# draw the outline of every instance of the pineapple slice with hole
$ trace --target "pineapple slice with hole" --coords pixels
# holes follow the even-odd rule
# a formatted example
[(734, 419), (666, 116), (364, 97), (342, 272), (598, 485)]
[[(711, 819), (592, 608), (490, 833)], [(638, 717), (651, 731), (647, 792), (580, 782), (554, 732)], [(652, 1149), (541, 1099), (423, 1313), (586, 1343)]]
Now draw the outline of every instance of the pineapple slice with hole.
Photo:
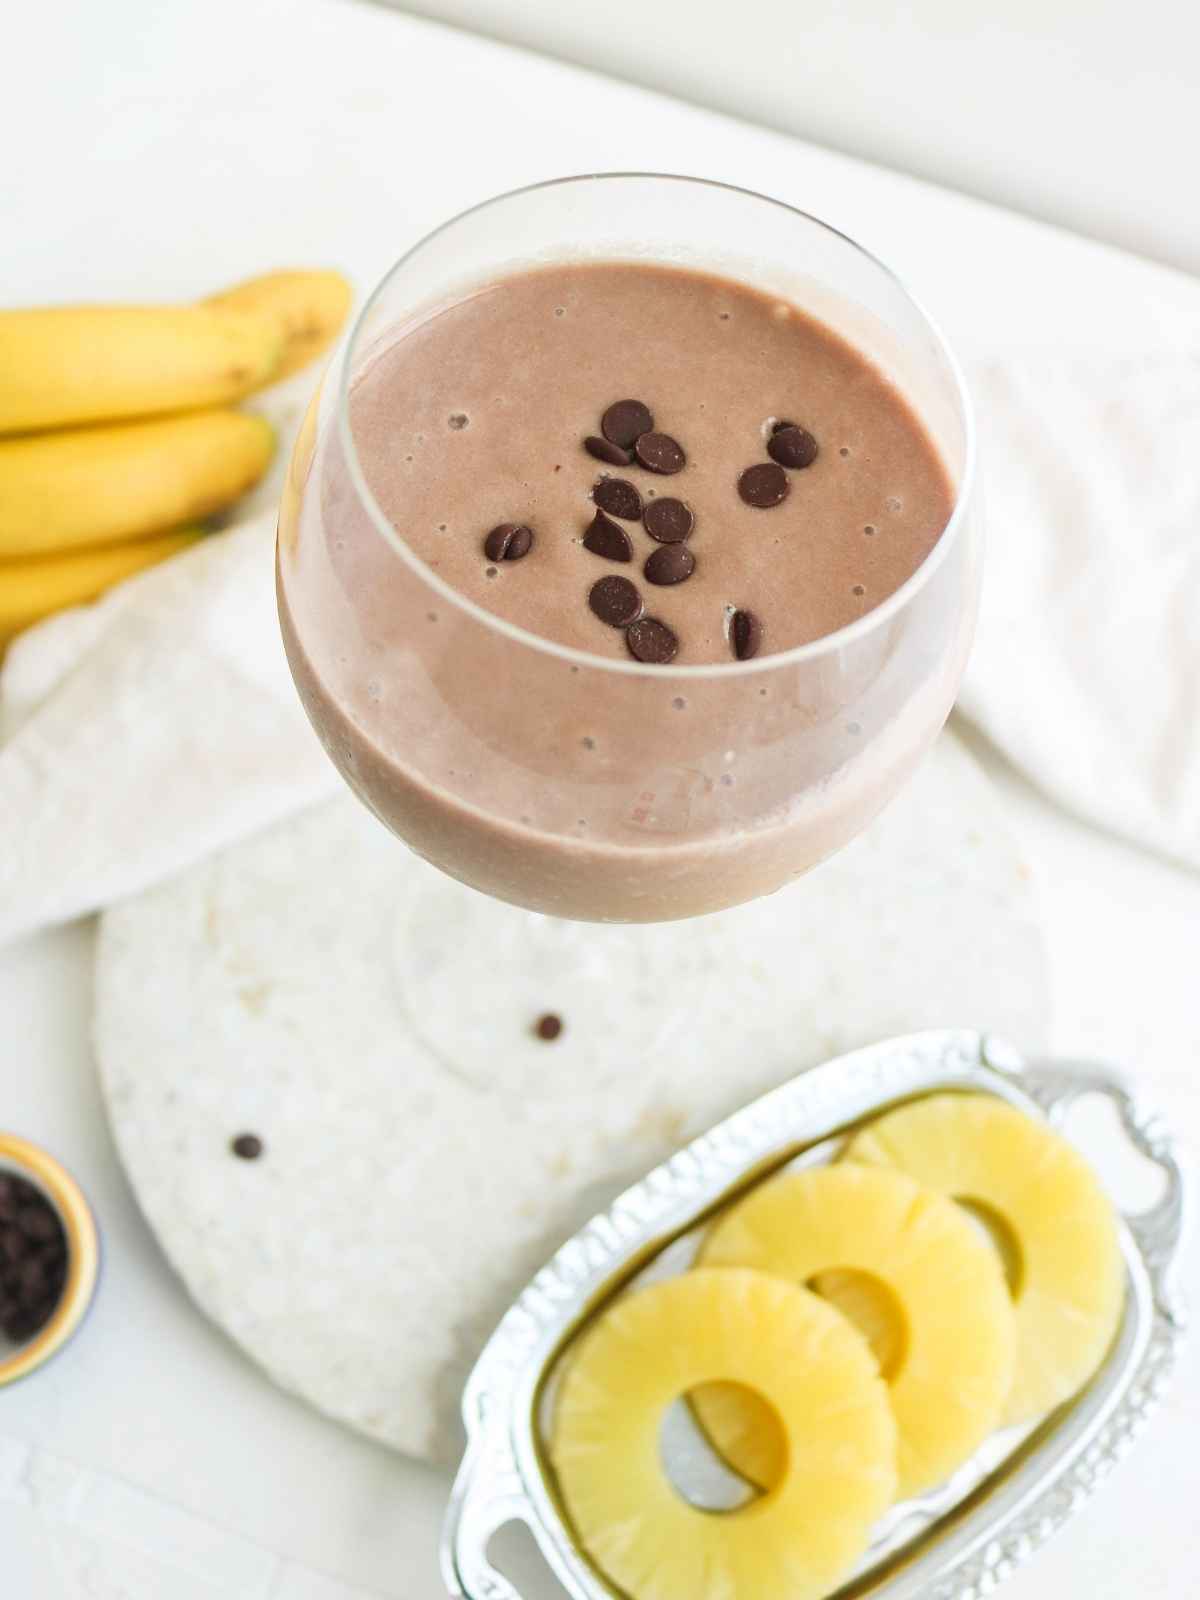
[[(691, 1408), (697, 1424), (719, 1453), (749, 1483), (761, 1489), (778, 1481), (785, 1461), (786, 1442), (773, 1410), (751, 1390), (741, 1385), (725, 1382), (706, 1385), (697, 1390)], [(851, 1269), (834, 1269), (815, 1275), (808, 1287), (844, 1314), (868, 1341), (882, 1377), (889, 1382), (898, 1367), (904, 1348), (904, 1326), (890, 1291), (874, 1277)]]
[[(899, 1428), (899, 1494), (908, 1497), (942, 1482), (975, 1451), (1000, 1420), (1014, 1375), (1016, 1337), (1012, 1308), (996, 1254), (956, 1205), (901, 1174), (843, 1163), (805, 1170), (766, 1181), (717, 1220), (701, 1247), (700, 1261), (709, 1268), (747, 1267), (826, 1290), (845, 1318), (858, 1324), (886, 1382)], [(751, 1454), (738, 1446), (754, 1429), (745, 1417), (736, 1433), (730, 1425), (737, 1399), (726, 1390), (715, 1398), (705, 1388), (693, 1396), (693, 1408), (707, 1436), (733, 1468), (756, 1483), (770, 1485), (779, 1467), (761, 1440)]]
[(992, 1095), (941, 1093), (918, 1100), (880, 1117), (857, 1134), (846, 1148), (845, 1159), (899, 1170), (957, 1200), (984, 1223), (1007, 1261), (1017, 1329), (1017, 1366), (1004, 1418), (1010, 1424), (1039, 1416), (1073, 1396), (1097, 1370), (1112, 1345), (1124, 1304), (1124, 1275), (1115, 1210), (1085, 1157), (1047, 1125)]
[[(816, 1600), (829, 1593), (865, 1550), (873, 1522), (892, 1502), (896, 1479), (896, 1429), (886, 1391), (865, 1343), (836, 1312), (801, 1287), (751, 1271), (698, 1269), (632, 1292), (606, 1308), (580, 1339), (562, 1378), (554, 1413), (549, 1452), (567, 1515), (582, 1548), (605, 1577), (634, 1600)], [(662, 1461), (659, 1432), (668, 1409), (695, 1386), (725, 1379), (754, 1391), (774, 1412), (787, 1447), (783, 1470), (769, 1492), (730, 1512), (713, 1512), (691, 1505), (672, 1485)]]

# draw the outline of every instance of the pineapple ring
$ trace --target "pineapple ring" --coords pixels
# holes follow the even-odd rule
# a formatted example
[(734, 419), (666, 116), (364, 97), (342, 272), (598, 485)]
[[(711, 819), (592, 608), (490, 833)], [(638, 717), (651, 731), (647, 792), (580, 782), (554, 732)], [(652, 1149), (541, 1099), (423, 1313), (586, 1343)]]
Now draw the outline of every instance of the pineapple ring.
[[(555, 1412), (549, 1453), (577, 1540), (605, 1576), (636, 1600), (695, 1600), (699, 1594), (753, 1600), (769, 1594), (809, 1600), (828, 1594), (866, 1548), (872, 1523), (893, 1501), (897, 1434), (887, 1395), (863, 1341), (836, 1312), (806, 1290), (756, 1272), (696, 1270), (633, 1292), (604, 1312), (582, 1338), (564, 1374)], [(783, 1474), (770, 1492), (726, 1514), (700, 1510), (681, 1497), (667, 1477), (660, 1455), (659, 1430), (668, 1406), (695, 1386), (722, 1379), (751, 1386), (774, 1406), (790, 1445)]]
[[(885, 1287), (904, 1327), (886, 1379), (899, 1434), (899, 1493), (906, 1497), (943, 1481), (975, 1451), (1000, 1420), (1014, 1373), (1016, 1337), (1011, 1305), (997, 1256), (953, 1203), (901, 1174), (847, 1163), (803, 1170), (765, 1182), (718, 1219), (700, 1250), (702, 1264), (716, 1268), (749, 1267), (800, 1283), (842, 1281), (830, 1298), (853, 1318), (852, 1287), (859, 1273)], [(738, 1398), (725, 1387), (716, 1394), (706, 1389), (693, 1397), (693, 1409), (717, 1449), (735, 1469), (759, 1483), (771, 1484), (779, 1467), (765, 1437), (744, 1414), (737, 1429)]]
[(1010, 1232), (1021, 1260), (1014, 1300), (1018, 1340), (1016, 1372), (1003, 1421), (1014, 1424), (1041, 1415), (1070, 1398), (1092, 1376), (1108, 1352), (1121, 1317), (1124, 1300), (1124, 1274), (1114, 1209), (1089, 1164), (1064, 1138), (1044, 1124), (991, 1094), (939, 1094), (929, 1096), (882, 1116), (857, 1134), (847, 1148), (846, 1159), (897, 1169), (967, 1206), (998, 1215)]

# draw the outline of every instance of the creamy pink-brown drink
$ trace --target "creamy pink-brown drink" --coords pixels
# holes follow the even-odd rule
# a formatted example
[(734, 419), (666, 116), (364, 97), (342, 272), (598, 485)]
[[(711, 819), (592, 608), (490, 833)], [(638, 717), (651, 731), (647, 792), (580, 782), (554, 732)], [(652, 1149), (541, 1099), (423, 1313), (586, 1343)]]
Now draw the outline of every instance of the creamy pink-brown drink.
[[(622, 576), (640, 589), (646, 611), (673, 628), (679, 665), (730, 662), (730, 610), (750, 609), (761, 622), (761, 653), (784, 651), (840, 630), (892, 595), (927, 557), (949, 518), (955, 496), (945, 468), (922, 423), (878, 370), (841, 339), (798, 309), (722, 279), (663, 267), (616, 264), (545, 269), (495, 283), (417, 326), (375, 356), (353, 382), (349, 415), (363, 473), (383, 512), (412, 550), (461, 594), (525, 630), (583, 651), (621, 658), (628, 644), (588, 608), (589, 587), (602, 576)], [(341, 551), (347, 579), (371, 592), (383, 579), (377, 540)], [(488, 531), (507, 522), (531, 528), (530, 552), (516, 560), (490, 560), (484, 548)], [(680, 545), (693, 564), (683, 582), (654, 584), (644, 570), (691, 521)], [(638, 433), (677, 441), (684, 465), (670, 474), (645, 468), (635, 451)], [(625, 398), (646, 407), (617, 437), (634, 441), (598, 460), (605, 411)], [(804, 436), (796, 460), (816, 455), (805, 467), (783, 467), (771, 456), (772, 429), (790, 420)], [(583, 545), (599, 501), (610, 506), (610, 556)], [(738, 490), (742, 473), (764, 467), (767, 505), (751, 505)], [(655, 499), (687, 509), (655, 538)]]
[(300, 454), (281, 526), (279, 585), (284, 641), (306, 708), (329, 753), (371, 810), (435, 865), (492, 895), (563, 917), (652, 921), (710, 911), (780, 887), (853, 835), (899, 785), (948, 713), (972, 624), (974, 574), (952, 563), (916, 586), (913, 580), (936, 555), (956, 500), (951, 471), (920, 416), (874, 361), (799, 305), (726, 277), (652, 262), (606, 261), (536, 267), (483, 283), (377, 335), (349, 371), (345, 407)]

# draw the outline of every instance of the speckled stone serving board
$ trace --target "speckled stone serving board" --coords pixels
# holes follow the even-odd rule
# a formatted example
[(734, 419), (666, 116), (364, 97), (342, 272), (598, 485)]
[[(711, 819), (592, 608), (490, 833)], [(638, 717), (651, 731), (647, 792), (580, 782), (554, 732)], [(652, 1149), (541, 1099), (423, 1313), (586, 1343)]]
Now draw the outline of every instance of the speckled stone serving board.
[[(105, 913), (99, 943), (94, 1037), (116, 1141), (146, 1217), (197, 1303), (278, 1382), (329, 1414), (412, 1455), (440, 1461), (457, 1453), (460, 1382), (508, 1300), (558, 1244), (626, 1184), (712, 1122), (809, 1064), (892, 1033), (956, 1023), (995, 1028), (1033, 1052), (1046, 1044), (1048, 981), (1029, 871), (1005, 830), (989, 784), (954, 738), (945, 734), (907, 790), (861, 839), (786, 892), (716, 916), (655, 928), (563, 924), (493, 903), (420, 863), (348, 796), (256, 837)], [(257, 1161), (237, 1159), (230, 1140), (249, 1131), (264, 1141)], [(537, 1039), (532, 1024), (548, 1011), (565, 1023), (554, 1042)]]

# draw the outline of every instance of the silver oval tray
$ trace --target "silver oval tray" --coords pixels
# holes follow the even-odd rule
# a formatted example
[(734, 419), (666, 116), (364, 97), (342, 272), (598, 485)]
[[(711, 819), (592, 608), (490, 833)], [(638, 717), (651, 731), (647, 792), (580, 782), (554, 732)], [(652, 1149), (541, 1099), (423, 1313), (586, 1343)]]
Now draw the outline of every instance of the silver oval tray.
[(1184, 1331), (1185, 1312), (1175, 1279), (1188, 1206), (1187, 1181), (1174, 1141), (1162, 1122), (1141, 1103), (1124, 1077), (1107, 1067), (1073, 1062), (1025, 1064), (1013, 1049), (979, 1032), (957, 1030), (909, 1035), (854, 1052), (806, 1072), (737, 1112), (650, 1173), (576, 1234), (532, 1280), (497, 1326), (468, 1379), (462, 1402), (468, 1441), (443, 1528), (442, 1567), (449, 1594), (461, 1600), (521, 1600), (516, 1588), (489, 1561), (488, 1545), (496, 1531), (513, 1520), (527, 1525), (551, 1570), (574, 1600), (612, 1600), (614, 1593), (575, 1543), (559, 1507), (543, 1442), (557, 1359), (586, 1318), (603, 1302), (628, 1285), (687, 1268), (706, 1219), (739, 1191), (786, 1165), (832, 1160), (850, 1129), (900, 1101), (941, 1089), (985, 1090), (1057, 1125), (1081, 1096), (1102, 1095), (1114, 1105), (1125, 1137), (1162, 1175), (1162, 1193), (1152, 1209), (1121, 1219), (1128, 1292), (1123, 1322), (1106, 1362), (1081, 1394), (1040, 1423), (995, 1435), (949, 1482), (930, 1494), (897, 1505), (878, 1526), (871, 1548), (838, 1593), (862, 1600), (977, 1600), (1011, 1572), (1076, 1511), (1122, 1455), (1162, 1396)]

